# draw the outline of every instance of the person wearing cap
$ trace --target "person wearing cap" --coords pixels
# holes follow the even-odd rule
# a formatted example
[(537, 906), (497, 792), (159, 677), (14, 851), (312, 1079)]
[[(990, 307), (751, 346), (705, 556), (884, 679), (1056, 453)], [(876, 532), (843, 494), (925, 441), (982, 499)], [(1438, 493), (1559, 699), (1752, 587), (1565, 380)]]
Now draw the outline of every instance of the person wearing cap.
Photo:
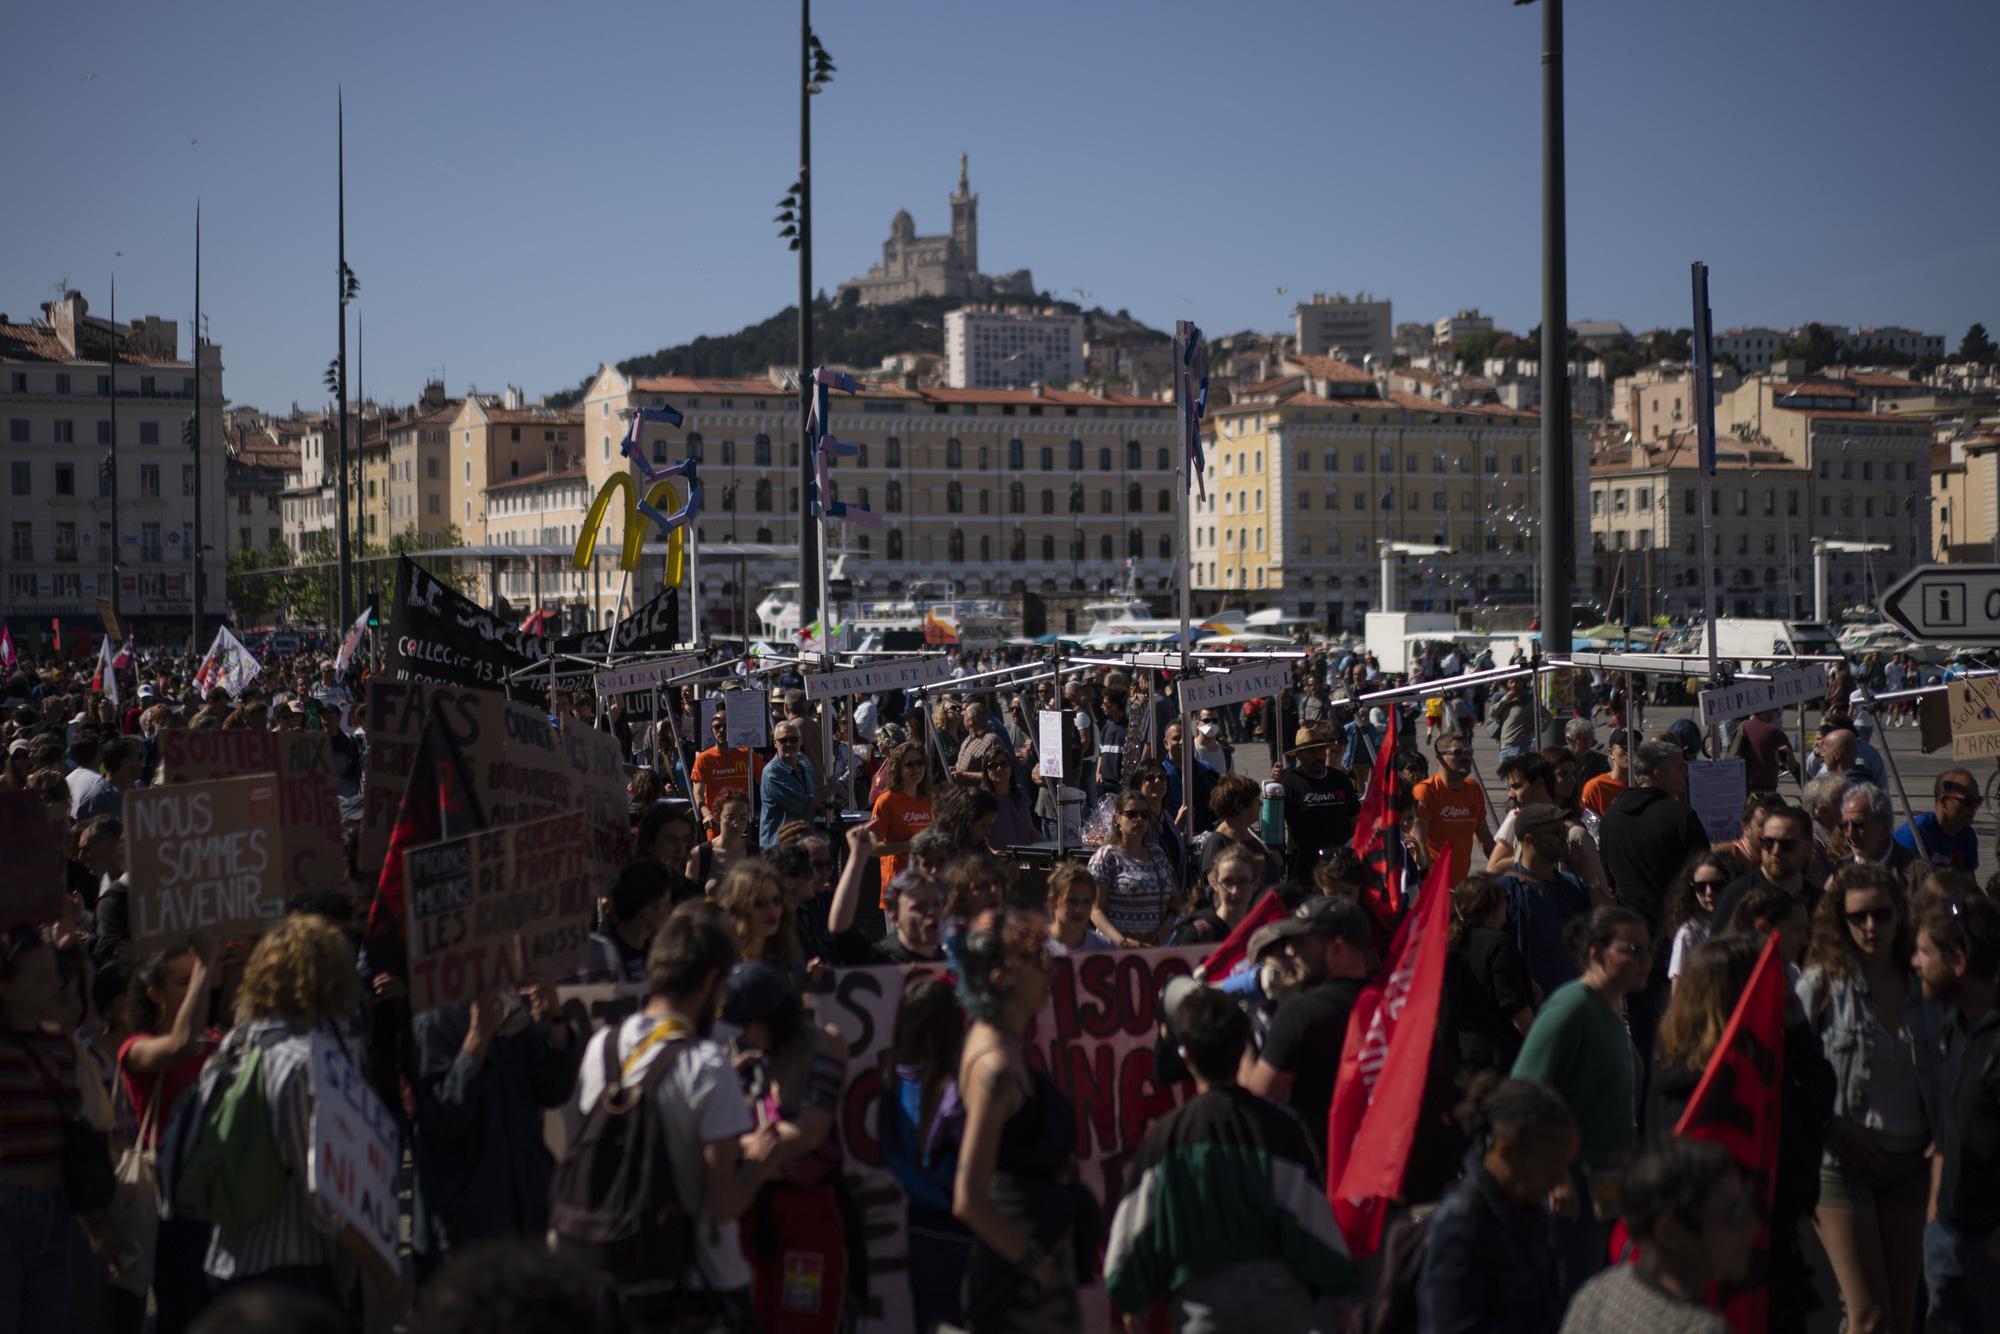
[(1332, 848), (1346, 844), (1352, 837), (1360, 809), (1360, 797), (1348, 775), (1330, 763), (1336, 735), (1330, 723), (1298, 728), (1289, 756), (1293, 767), (1272, 766), (1271, 776), (1284, 787), (1283, 801), (1288, 851), (1285, 870), (1294, 883), (1309, 883), (1313, 867)]
[(1317, 1328), (1323, 1301), (1353, 1291), (1357, 1277), (1323, 1188), (1310, 1140), (1294, 1116), (1237, 1086), (1237, 1070), (1250, 1039), (1251, 1022), (1239, 1005), (1218, 991), (1183, 977), (1169, 982), (1163, 1001), (1165, 1024), (1193, 1079), (1196, 1095), (1148, 1128), (1125, 1178), (1129, 1185), (1114, 1214), (1103, 1264), (1107, 1293), (1131, 1325), (1163, 1298), (1176, 1330), (1303, 1330)]
[(1534, 747), (1533, 718), (1534, 710), (1526, 679), (1521, 676), (1507, 679), (1502, 696), (1490, 706), (1487, 725), (1489, 733), (1498, 741), (1500, 757), (1505, 759)]
[(1275, 956), (1277, 974), (1289, 994), (1274, 1013), (1262, 1051), (1244, 1084), (1250, 1092), (1290, 1106), (1302, 1119), (1324, 1165), (1328, 1117), (1350, 1012), (1365, 983), (1374, 931), (1367, 913), (1356, 900), (1320, 895), (1307, 900), (1291, 916), (1262, 927), (1252, 935), (1248, 953), (1257, 964)]
[(1580, 796), (1580, 804), (1585, 811), (1601, 820), (1604, 812), (1629, 786), (1629, 756), (1637, 738), (1627, 729), (1617, 729), (1610, 734), (1607, 741), (1608, 766), (1605, 772), (1586, 780)]
[(787, 973), (762, 962), (744, 962), (730, 971), (716, 1036), (729, 1044), (756, 1133), (774, 1129), (778, 1145), (764, 1161), (777, 1174), (762, 1187), (753, 1209), (760, 1224), (741, 1232), (744, 1255), (752, 1270), (751, 1298), (761, 1329), (835, 1331), (845, 1313), (848, 1260), (840, 1182), (844, 1158), (835, 1125), (847, 1072), (846, 1045), (836, 1030), (814, 1023)]
[(1933, 867), (1976, 873), (1979, 866), (1979, 845), (1972, 823), (1983, 801), (1975, 777), (1969, 770), (1958, 768), (1941, 773), (1934, 783), (1934, 810), (1918, 814), (1895, 833), (1895, 841), (1910, 851), (1925, 856)]
[(1494, 841), (1488, 826), (1488, 804), (1482, 785), (1470, 775), (1472, 753), (1470, 744), (1449, 736), (1438, 744), (1439, 772), (1414, 784), (1412, 792), (1419, 817), (1423, 820), (1427, 843), (1432, 859), (1449, 854), (1452, 858), (1453, 883), (1475, 868), (1471, 853), (1475, 840), (1488, 857), (1494, 850)]
[(1534, 981), (1545, 996), (1577, 975), (1576, 962), (1563, 937), (1569, 922), (1591, 910), (1591, 895), (1581, 880), (1564, 867), (1568, 838), (1567, 822), (1560, 808), (1545, 802), (1522, 806), (1511, 818), (1517, 839), (1515, 861), (1497, 881), (1508, 902), (1507, 925)]

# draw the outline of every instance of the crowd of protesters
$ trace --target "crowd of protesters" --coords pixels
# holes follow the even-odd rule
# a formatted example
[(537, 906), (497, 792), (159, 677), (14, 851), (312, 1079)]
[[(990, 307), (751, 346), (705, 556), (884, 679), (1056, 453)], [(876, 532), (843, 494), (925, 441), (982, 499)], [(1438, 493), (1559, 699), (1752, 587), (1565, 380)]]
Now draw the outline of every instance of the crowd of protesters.
[[(1397, 683), (1364, 654), (1313, 652), (1279, 698), (1181, 714), (1160, 675), (1101, 668), (988, 689), (973, 656), (942, 686), (823, 706), (788, 672), (770, 692), (769, 746), (734, 745), (691, 688), (644, 720), (559, 691), (550, 725), (607, 729), (630, 759), (631, 855), (602, 890), (585, 966), (414, 1014), (350, 827), (348, 886), (300, 892), (262, 936), (134, 952), (121, 798), (161, 778), (158, 733), (171, 728), (324, 731), (349, 826), (361, 817), (366, 686), (311, 653), (273, 662), (238, 696), (192, 689), (188, 660), (141, 659), (121, 707), (72, 665), (23, 662), (0, 695), (1, 789), (34, 795), (61, 849), (60, 919), (8, 930), (0, 954), (0, 1329), (109, 1331), (829, 1331), (850, 1329), (891, 1284), (916, 1330), (1079, 1330), (1097, 1300), (1136, 1330), (1721, 1331), (1729, 1295), (1760, 1290), (1770, 1330), (1802, 1330), (1826, 1290), (1852, 1330), (2000, 1330), (2000, 919), (1972, 823), (1981, 795), (1970, 772), (1945, 772), (1928, 809), (1899, 828), (1837, 686), (1808, 757), (1756, 719), (1726, 743), (1754, 777), (1739, 837), (1714, 843), (1685, 799), (1698, 730), (1640, 731), (1607, 681), (1549, 716), (1519, 680), (1360, 709), (1352, 697)], [(1382, 1255), (1357, 1262), (1329, 1201), (1330, 1117), (1355, 1010), (1434, 866), (1451, 900), (1438, 1030), (1409, 1161)], [(1248, 966), (1218, 986), (1183, 978), (1160, 995), (1159, 1080), (1178, 1086), (1102, 1201), (1079, 1181), (1076, 1108), (1033, 1045), (1052, 969), (1085, 952), (1238, 941)], [(395, 1271), (311, 1192), (312, 1041), (333, 1035), (382, 1096), (407, 1145)], [(1675, 1133), (1767, 952), (1784, 967), (1779, 1155), (1763, 1181), (1720, 1145)], [(840, 968), (903, 966), (889, 1060), (866, 1107), (848, 1098), (848, 1047), (815, 1006)], [(872, 1269), (840, 1130), (863, 1115), (904, 1197), (907, 1265)], [(232, 1153), (220, 1180), (134, 1191), (211, 1137)], [(589, 1032), (558, 988), (594, 982), (634, 997), (632, 1012)], [(1417, 682), (1485, 666), (1441, 645), (1417, 653)], [(1478, 727), (1500, 744), (1504, 803), (1473, 770)], [(1063, 709), (1061, 779), (1040, 753), (1039, 712)], [(1382, 856), (1354, 843), (1365, 801), (1386, 800)], [(1799, 805), (1774, 791), (1780, 772), (1811, 780)]]

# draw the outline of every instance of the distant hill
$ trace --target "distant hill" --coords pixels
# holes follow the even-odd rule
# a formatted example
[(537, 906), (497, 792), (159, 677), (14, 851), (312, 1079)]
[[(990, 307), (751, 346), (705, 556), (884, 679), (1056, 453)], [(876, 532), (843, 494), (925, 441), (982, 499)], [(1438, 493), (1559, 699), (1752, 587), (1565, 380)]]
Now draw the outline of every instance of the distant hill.
[[(963, 304), (962, 298), (921, 298), (886, 306), (864, 307), (852, 299), (835, 303), (822, 294), (815, 302), (815, 360), (863, 369), (878, 367), (887, 356), (901, 352), (925, 353), (944, 361), (944, 314)], [(618, 371), (629, 376), (675, 374), (704, 377), (738, 377), (763, 374), (768, 365), (790, 365), (797, 357), (797, 307), (789, 307), (763, 321), (727, 335), (709, 336), (617, 362)], [(1086, 316), (1086, 339), (1097, 340), (1130, 338), (1167, 344), (1170, 335), (1146, 327), (1123, 310), (1113, 313), (1043, 296), (1036, 298), (1039, 304)], [(576, 388), (550, 397), (553, 404), (567, 407), (579, 401), (591, 378), (587, 376)]]

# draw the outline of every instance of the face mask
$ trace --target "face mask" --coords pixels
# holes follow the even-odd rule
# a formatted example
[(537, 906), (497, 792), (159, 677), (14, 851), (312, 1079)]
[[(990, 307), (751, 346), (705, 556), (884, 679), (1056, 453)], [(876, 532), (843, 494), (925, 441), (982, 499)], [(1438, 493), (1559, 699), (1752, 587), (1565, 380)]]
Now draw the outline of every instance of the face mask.
[(1220, 731), (1216, 723), (1206, 722), (1198, 726), (1198, 734), (1206, 738), (1213, 738)]

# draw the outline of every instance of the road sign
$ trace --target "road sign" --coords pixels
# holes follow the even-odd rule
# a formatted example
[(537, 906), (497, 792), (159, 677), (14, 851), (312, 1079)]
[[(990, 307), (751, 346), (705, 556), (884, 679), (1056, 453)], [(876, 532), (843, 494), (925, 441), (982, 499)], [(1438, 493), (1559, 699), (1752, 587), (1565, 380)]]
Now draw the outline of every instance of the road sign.
[(1816, 665), (1774, 672), (1769, 679), (1740, 681), (1721, 687), (1700, 691), (1698, 696), (1702, 726), (1709, 727), (1724, 721), (1749, 717), (1765, 711), (1795, 705), (1821, 697), (1825, 693), (1827, 681), (1826, 671)]
[(2000, 565), (1929, 565), (1916, 568), (1886, 591), (1879, 604), (1883, 614), (1918, 640), (1966, 642), (2000, 642)]

